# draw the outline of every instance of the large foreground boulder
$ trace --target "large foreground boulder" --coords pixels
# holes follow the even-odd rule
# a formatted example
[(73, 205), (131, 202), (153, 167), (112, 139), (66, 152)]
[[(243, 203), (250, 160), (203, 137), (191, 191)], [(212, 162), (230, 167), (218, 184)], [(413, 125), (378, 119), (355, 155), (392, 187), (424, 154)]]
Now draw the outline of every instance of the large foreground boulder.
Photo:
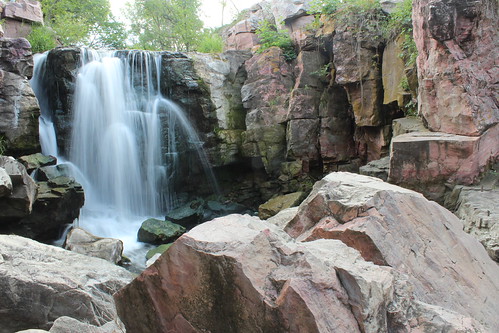
[(36, 242), (22, 237), (11, 235), (0, 235), (0, 293), (0, 332), (4, 333), (31, 328), (49, 329), (57, 318), (65, 315), (90, 324), (100, 326), (110, 321), (117, 319), (112, 294), (127, 284), (132, 278), (129, 272), (104, 260), (86, 256)]
[[(167, 332), (441, 332), (482, 332), (497, 326), (498, 320), (494, 314), (499, 302), (498, 267), (473, 238), (462, 231), (458, 220), (451, 213), (414, 192), (390, 185), (373, 178), (345, 173), (331, 174), (318, 184), (309, 198), (284, 223), (289, 234), (306, 240), (302, 242), (287, 235), (280, 226), (245, 215), (232, 215), (202, 224), (181, 237), (152, 265), (131, 283), (115, 295), (118, 312), (128, 331)], [(335, 219), (337, 227), (359, 227), (344, 238), (311, 240), (317, 226)], [(367, 255), (365, 248), (377, 254), (376, 260)]]
[(453, 214), (436, 203), (427, 200), (421, 194), (393, 185), (385, 183), (378, 179), (346, 173), (333, 173), (316, 183), (312, 192), (300, 207), (295, 217), (285, 226), (285, 230), (292, 236), (305, 241), (323, 238), (340, 240), (359, 251), (364, 259), (380, 265), (387, 265), (408, 275), (417, 299), (446, 308), (477, 319), (490, 327), (499, 327), (499, 318), (495, 313), (499, 305), (499, 269), (476, 239), (463, 231), (463, 223)]

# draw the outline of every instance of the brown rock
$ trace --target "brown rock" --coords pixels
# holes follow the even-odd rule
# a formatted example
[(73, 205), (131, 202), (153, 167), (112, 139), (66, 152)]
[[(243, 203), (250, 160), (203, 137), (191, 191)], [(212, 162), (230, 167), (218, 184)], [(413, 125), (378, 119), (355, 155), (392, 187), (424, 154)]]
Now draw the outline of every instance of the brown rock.
[(269, 200), (263, 204), (259, 206), (259, 215), (260, 219), (264, 220), (269, 218), (275, 215), (281, 211), (293, 207), (298, 206), (304, 198), (305, 193), (301, 192), (294, 192), (296, 193), (291, 193), (275, 197)]
[[(340, 85), (344, 86), (348, 93), (348, 97), (354, 113), (357, 126), (376, 126), (380, 125), (382, 120), (380, 112), (382, 94), (381, 93), (382, 89), (381, 72), (379, 64), (381, 56), (380, 51), (381, 38), (368, 33), (360, 35), (347, 27), (341, 27), (337, 29), (333, 39), (334, 66), (336, 71), (335, 82)], [(378, 58), (379, 61), (372, 61)]]
[(499, 122), (499, 110), (497, 100), (498, 81), (497, 58), (499, 51), (499, 32), (497, 28), (498, 14), (498, 3), (494, 0), (487, 0), (482, 2), (470, 1), (445, 1), (415, 0), (413, 8), (414, 35), (419, 55), (417, 60), (419, 84), (419, 101), (420, 113), (426, 118), (430, 130), (461, 135), (479, 135)]
[(401, 86), (402, 81), (407, 79), (405, 72), (405, 66), (404, 61), (401, 59), (403, 38), (404, 37), (400, 36), (395, 40), (388, 42), (384, 50), (383, 55), (382, 78), (384, 95), (383, 104), (389, 104), (395, 101), (399, 107), (403, 107), (405, 104), (405, 97), (407, 94)]
[(408, 275), (417, 299), (430, 304), (437, 305), (476, 319), (483, 323), (490, 329), (499, 326), (499, 318), (493, 314), (499, 303), (499, 287), (496, 277), (499, 272), (499, 267), (490, 259), (485, 251), (474, 238), (462, 231), (462, 224), (457, 217), (437, 204), (426, 200), (421, 194), (385, 183), (375, 178), (345, 173), (332, 173), (316, 184), (311, 194), (301, 205), (296, 216), (287, 225), (285, 230), (292, 236), (308, 241), (320, 238), (340, 239), (346, 244), (359, 250), (364, 259), (381, 265), (385, 264)]

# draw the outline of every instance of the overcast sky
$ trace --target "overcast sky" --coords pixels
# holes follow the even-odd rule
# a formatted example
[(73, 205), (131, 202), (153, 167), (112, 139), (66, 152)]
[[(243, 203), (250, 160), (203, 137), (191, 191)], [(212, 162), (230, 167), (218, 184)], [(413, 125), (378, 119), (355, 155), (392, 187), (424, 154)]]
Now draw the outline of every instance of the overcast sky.
[[(205, 23), (205, 27), (217, 27), (221, 25), (222, 21), (222, 6), (220, 0), (201, 0), (202, 4), (200, 13), (200, 17)], [(261, 0), (227, 0), (227, 5), (224, 14), (224, 24), (229, 23), (237, 13), (237, 12), (250, 7)], [(110, 0), (111, 6), (114, 14), (119, 17), (122, 9), (127, 1), (128, 0)]]

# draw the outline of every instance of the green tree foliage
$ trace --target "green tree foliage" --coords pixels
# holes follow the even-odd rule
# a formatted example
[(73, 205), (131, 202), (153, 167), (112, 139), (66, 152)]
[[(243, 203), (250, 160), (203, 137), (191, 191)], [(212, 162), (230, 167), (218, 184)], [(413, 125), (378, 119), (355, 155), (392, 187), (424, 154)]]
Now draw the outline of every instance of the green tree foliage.
[(256, 33), (260, 39), (261, 46), (257, 52), (262, 52), (267, 49), (271, 47), (276, 46), (282, 49), (285, 57), (288, 61), (292, 60), (296, 58), (296, 54), (293, 42), (287, 30), (279, 30), (275, 25), (268, 21), (263, 21), (259, 28), (257, 29)]
[(110, 9), (109, 0), (41, 0), (45, 24), (49, 29), (35, 29), (33, 34), (29, 38), (30, 42), (40, 46), (37, 51), (44, 51), (53, 45), (47, 41), (55, 37), (60, 44), (67, 45), (85, 45), (91, 47), (102, 47), (119, 48), (124, 46), (126, 38), (126, 32), (123, 24), (117, 22), (112, 15)]
[(33, 26), (31, 33), (27, 37), (31, 45), (33, 53), (41, 53), (45, 51), (57, 47), (55, 32), (51, 28), (44, 26), (39, 26)]
[(202, 21), (198, 17), (199, 8), (201, 4), (199, 0), (135, 0), (132, 4), (128, 3), (128, 18), (132, 22), (131, 29), (132, 36), (135, 38), (136, 47), (143, 49), (154, 50), (165, 50), (188, 51), (196, 50), (203, 25)]
[(205, 29), (202, 34), (197, 49), (198, 52), (207, 53), (221, 53), (223, 50), (223, 41), (221, 36), (216, 30), (210, 29)]

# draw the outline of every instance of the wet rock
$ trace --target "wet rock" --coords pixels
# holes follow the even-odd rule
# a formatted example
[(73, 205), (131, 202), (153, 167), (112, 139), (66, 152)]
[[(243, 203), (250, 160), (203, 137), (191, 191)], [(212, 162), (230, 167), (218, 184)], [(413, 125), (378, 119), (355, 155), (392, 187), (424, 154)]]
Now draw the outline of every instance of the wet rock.
[(10, 177), (6, 170), (2, 167), (0, 167), (0, 198), (8, 196), (12, 193), (13, 185), (12, 187), (12, 182)]
[(475, 321), (448, 310), (415, 301), (406, 276), (390, 267), (378, 266), (364, 260), (357, 251), (336, 240), (320, 240), (304, 243), (297, 243), (275, 226), (253, 217), (237, 215), (230, 215), (198, 226), (177, 240), (174, 245), (140, 276), (115, 295), (118, 311), (128, 331), (164, 332), (168, 331), (191, 332), (209, 331), (217, 332), (387, 332), (401, 327), (407, 330), (435, 329), (445, 326), (458, 331), (481, 329)]
[(54, 321), (61, 316), (67, 316), (92, 325), (100, 326), (117, 318), (114, 303), (111, 295), (124, 286), (132, 279), (131, 273), (122, 268), (100, 259), (82, 255), (56, 247), (41, 244), (29, 239), (11, 235), (0, 235), (0, 283), (11, 288), (0, 288), (0, 306), (3, 310), (0, 316), (0, 325), (5, 333), (35, 327), (48, 330)]
[(26, 167), (28, 173), (30, 174), (36, 169), (47, 166), (55, 165), (57, 164), (57, 160), (55, 157), (51, 156), (47, 156), (40, 153), (35, 153), (37, 154), (28, 155), (19, 157), (18, 160), (19, 161)]
[(68, 155), (71, 141), (71, 135), (73, 116), (72, 109), (74, 92), (77, 73), (81, 63), (81, 49), (74, 47), (59, 47), (50, 51), (47, 56), (47, 61), (46, 65), (47, 71), (44, 83), (47, 93), (48, 109), (52, 110), (53, 114), (53, 120), (57, 137), (60, 153)]
[(12, 190), (9, 196), (4, 196), (0, 201), (0, 220), (2, 223), (1, 228), (3, 229), (11, 221), (28, 216), (32, 211), (37, 193), (37, 187), (33, 179), (28, 175), (24, 166), (11, 157), (1, 156), (0, 159), (0, 168), (3, 168), (9, 177), (12, 185)]
[(259, 206), (259, 215), (260, 219), (265, 220), (275, 215), (281, 211), (288, 208), (294, 207), (299, 205), (304, 198), (305, 193), (301, 192), (297, 192), (279, 196), (278, 196), (269, 200), (263, 204)]
[(50, 166), (40, 167), (37, 172), (36, 175), (36, 179), (40, 181), (47, 181), (47, 180), (59, 177), (67, 177), (71, 175), (71, 167), (69, 164), (61, 163), (63, 164), (59, 164)]
[[(143, 222), (138, 232), (138, 241), (153, 244), (160, 244), (171, 243), (179, 237), (185, 232), (185, 228), (183, 226), (173, 223), (169, 221), (164, 221), (152, 218), (151, 218)], [(183, 222), (191, 216), (186, 216), (184, 217), (180, 217), (180, 222)]]
[(496, 92), (498, 88), (496, 59), (499, 49), (499, 31), (495, 28), (498, 20), (498, 4), (495, 0), (480, 1), (444, 1), (416, 0), (413, 6), (414, 35), (419, 55), (417, 59), (419, 88), (419, 102), (420, 112), (426, 120), (430, 130), (461, 135), (480, 135), (499, 122), (499, 111)]
[(486, 252), (473, 237), (462, 230), (462, 224), (456, 216), (441, 206), (424, 198), (421, 194), (389, 184), (375, 178), (345, 173), (332, 173), (316, 184), (311, 194), (301, 205), (296, 216), (286, 225), (285, 230), (292, 236), (305, 241), (320, 239), (337, 239), (358, 250), (364, 259), (380, 265), (386, 265), (407, 274), (410, 283), (413, 287), (415, 298), (426, 303), (439, 306), (473, 318), (485, 324), (488, 328), (497, 327), (499, 319), (491, 311), (497, 307), (498, 280), (494, 278), (499, 272), (499, 266), (488, 257)]
[(65, 249), (78, 253), (106, 260), (111, 262), (117, 265), (122, 259), (123, 247), (123, 243), (120, 239), (115, 239), (98, 237), (81, 228), (73, 228), (68, 234), (65, 243)]
[(167, 213), (165, 219), (186, 228), (191, 228), (196, 225), (202, 222), (204, 200), (193, 200), (193, 201), (172, 210)]
[(386, 182), (388, 178), (389, 169), (390, 165), (390, 157), (388, 156), (381, 159), (372, 161), (366, 165), (360, 167), (359, 174), (378, 178)]
[(411, 133), (416, 132), (428, 132), (429, 130), (425, 127), (421, 118), (415, 117), (404, 117), (406, 118), (401, 118), (393, 120), (392, 125), (393, 133), (393, 137), (403, 134)]
[(65, 226), (72, 223), (75, 219), (79, 217), (80, 210), (84, 203), (84, 193), (81, 185), (72, 178), (68, 177), (56, 177), (48, 181), (38, 182), (38, 194), (36, 200), (33, 205), (33, 210), (32, 214), (23, 218), (16, 223), (10, 226), (10, 232), (23, 236), (43, 241), (50, 241), (59, 238), (60, 233)]
[(40, 150), (38, 130), (38, 118), (40, 114), (40, 110), (38, 102), (28, 81), (25, 77), (0, 69), (0, 135), (4, 137), (6, 144), (7, 152), (18, 155), (34, 153)]

